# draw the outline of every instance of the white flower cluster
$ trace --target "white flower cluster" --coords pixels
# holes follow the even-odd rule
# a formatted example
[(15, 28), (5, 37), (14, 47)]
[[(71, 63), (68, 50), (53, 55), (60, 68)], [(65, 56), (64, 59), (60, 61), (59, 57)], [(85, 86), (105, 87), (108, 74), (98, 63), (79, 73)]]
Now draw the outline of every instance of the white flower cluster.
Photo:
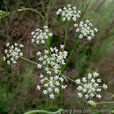
[(94, 36), (95, 36), (95, 32), (98, 32), (98, 29), (93, 27), (92, 23), (89, 22), (89, 20), (86, 20), (85, 24), (82, 20), (79, 24), (74, 24), (74, 27), (76, 27), (76, 32), (80, 32), (79, 37), (80, 39), (85, 38), (87, 38), (87, 40), (91, 41)]
[[(43, 89), (43, 93), (45, 94), (49, 94), (50, 98), (54, 99), (55, 94), (53, 93), (59, 93), (60, 85), (63, 89), (66, 88), (66, 85), (63, 85), (63, 83), (64, 79), (61, 77), (59, 73), (62, 67), (65, 63), (65, 60), (67, 57), (68, 52), (66, 51), (59, 51), (56, 47), (52, 48), (51, 46), (50, 50), (44, 50), (44, 51), (43, 55), (40, 51), (36, 54), (40, 57), (39, 58), (38, 60), (42, 63), (40, 64), (38, 64), (37, 67), (38, 69), (42, 69), (43, 67), (44, 71), (44, 75), (46, 76), (43, 76), (42, 73), (40, 77), (43, 78), (40, 81), (42, 85)], [(65, 45), (60, 45), (61, 50), (63, 50), (64, 46)], [(38, 85), (37, 87), (40, 91), (41, 86)], [(62, 84), (59, 83), (62, 82)]]
[(96, 72), (92, 73), (93, 74), (90, 73), (89, 72), (87, 77), (83, 77), (80, 81), (80, 79), (77, 79), (76, 82), (79, 86), (77, 88), (78, 92), (78, 96), (81, 98), (84, 97), (88, 100), (88, 104), (89, 103), (95, 102), (91, 99), (95, 97), (96, 97), (100, 99), (102, 96), (98, 93), (101, 92), (102, 88), (107, 89), (107, 85), (103, 84), (102, 86), (101, 83), (101, 79), (98, 78), (99, 74)]
[(62, 21), (69, 21), (73, 20), (75, 23), (80, 16), (81, 12), (79, 9), (77, 12), (76, 7), (71, 7), (71, 4), (68, 4), (66, 8), (65, 6), (62, 10), (61, 8), (57, 10), (59, 11), (56, 12), (57, 15), (61, 15), (62, 19)]
[[(41, 74), (40, 77), (40, 79), (41, 77), (40, 82), (43, 86), (37, 85), (37, 89), (40, 90), (42, 86), (43, 90), (43, 94), (45, 95), (49, 95), (50, 98), (53, 99), (56, 97), (54, 96), (60, 92), (60, 88), (61, 84), (60, 85), (61, 81), (63, 84), (64, 79), (63, 78), (58, 76), (59, 75), (52, 76), (54, 75), (50, 76), (52, 75), (48, 76), (46, 76), (45, 78), (45, 76)], [(62, 89), (65, 89), (66, 87), (66, 85), (62, 85)]]
[(32, 37), (33, 37), (31, 41), (32, 43), (35, 42), (37, 44), (42, 43), (40, 44), (45, 44), (46, 40), (54, 35), (53, 34), (53, 33), (50, 32), (48, 28), (48, 26), (44, 26), (44, 30), (38, 29), (34, 30), (36, 31), (31, 32)]
[(20, 50), (25, 46), (23, 44), (19, 44), (15, 43), (14, 45), (10, 45), (8, 42), (6, 45), (7, 49), (5, 49), (5, 56), (3, 56), (3, 60), (7, 62), (7, 64), (9, 64), (13, 63), (13, 64), (17, 63), (18, 58), (21, 56), (23, 56), (23, 52)]

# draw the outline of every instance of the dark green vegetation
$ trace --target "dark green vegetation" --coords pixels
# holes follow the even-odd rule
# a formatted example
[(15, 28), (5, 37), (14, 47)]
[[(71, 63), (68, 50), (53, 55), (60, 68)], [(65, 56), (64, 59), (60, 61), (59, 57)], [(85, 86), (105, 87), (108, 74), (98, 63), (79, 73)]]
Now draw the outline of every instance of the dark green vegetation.
[[(29, 110), (36, 109), (45, 109), (53, 111), (59, 109), (59, 98), (48, 105), (44, 103), (46, 98), (42, 94), (42, 93), (36, 90), (36, 86), (38, 82), (38, 78), (40, 71), (37, 70), (35, 66), (21, 60), (16, 65), (8, 66), (4, 61), (3, 63), (2, 57), (4, 53), (5, 45), (6, 42), (20, 42), (26, 45), (25, 46), (24, 53), (26, 57), (37, 61), (37, 58), (35, 57), (35, 53), (41, 46), (37, 47), (30, 42), (31, 37), (29, 33), (37, 27), (43, 28), (43, 23), (40, 18), (37, 14), (27, 11), (19, 13), (15, 10), (25, 7), (28, 7), (36, 9), (40, 11), (44, 16), (48, 6), (48, 0), (44, 0), (44, 7), (42, 4), (41, 0), (0, 0), (0, 6), (1, 10), (9, 12), (14, 12), (9, 15), (4, 17), (5, 18), (0, 18), (0, 114), (21, 114)], [(82, 20), (89, 19), (99, 30), (95, 38), (91, 42), (85, 41), (87, 40), (82, 40), (70, 62), (65, 72), (66, 75), (74, 79), (78, 76), (82, 76), (88, 72), (97, 70), (101, 75), (102, 79), (108, 86), (108, 90), (102, 92), (103, 97), (100, 101), (114, 101), (114, 42), (114, 13), (113, 15), (114, 9), (114, 1), (108, 0), (91, 0), (90, 4), (88, 0), (53, 0), (53, 4), (51, 8), (49, 19), (49, 28), (53, 31), (54, 35), (51, 45), (55, 45), (57, 46), (63, 41), (64, 35), (64, 23), (57, 21), (57, 17), (55, 15), (56, 10), (60, 7), (64, 6), (65, 4), (70, 3), (77, 6), (77, 8), (81, 10), (83, 14)], [(68, 88), (64, 92), (64, 102), (63, 109), (92, 109), (86, 104), (84, 99), (79, 99), (77, 96), (76, 91), (73, 90), (77, 87), (67, 82), (69, 84)], [(77, 35), (71, 26), (69, 29), (69, 34), (67, 44), (67, 49), (69, 53), (74, 41), (78, 38)], [(100, 105), (95, 109), (109, 109), (114, 107), (114, 105), (107, 104), (105, 105)], [(75, 38), (74, 36), (75, 33)]]

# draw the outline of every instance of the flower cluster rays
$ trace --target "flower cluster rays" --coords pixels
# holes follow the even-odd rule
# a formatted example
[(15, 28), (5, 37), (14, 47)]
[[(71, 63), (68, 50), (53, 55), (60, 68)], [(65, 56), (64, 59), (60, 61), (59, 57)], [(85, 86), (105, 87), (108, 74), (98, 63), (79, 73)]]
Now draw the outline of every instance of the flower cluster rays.
[(50, 32), (48, 28), (48, 26), (44, 26), (44, 30), (42, 30), (38, 28), (34, 31), (32, 33), (31, 31), (32, 38), (31, 42), (33, 43), (34, 42), (37, 44), (41, 44), (39, 43), (44, 44), (45, 44), (47, 39), (53, 36), (53, 33)]
[(23, 44), (19, 44), (15, 43), (16, 44), (10, 45), (8, 42), (6, 45), (7, 49), (5, 49), (5, 57), (4, 55), (3, 60), (7, 62), (7, 64), (9, 64), (13, 63), (13, 64), (17, 63), (18, 58), (22, 56), (23, 56), (23, 52), (20, 50), (25, 46)]
[[(48, 94), (50, 97), (50, 98), (54, 99), (55, 94), (54, 93), (56, 93), (56, 94), (60, 92), (59, 91), (60, 87), (64, 89), (66, 88), (66, 85), (63, 85), (64, 78), (62, 78), (62, 76), (60, 74), (61, 67), (65, 64), (65, 60), (67, 57), (68, 52), (66, 51), (62, 51), (64, 47), (63, 45), (59, 46), (61, 47), (61, 51), (55, 47), (53, 49), (51, 46), (50, 50), (44, 50), (44, 52), (43, 53), (39, 52), (37, 54), (39, 57), (39, 59), (38, 59), (41, 63), (37, 65), (37, 66), (38, 69), (42, 69), (43, 67), (44, 71), (40, 76), (41, 80), (40, 79), (41, 85), (41, 87), (39, 84), (37, 87), (39, 90), (42, 86), (43, 91), (44, 94)], [(62, 81), (62, 85), (60, 84)]]
[(62, 10), (62, 8), (58, 9), (58, 12), (57, 10), (56, 15), (61, 15), (62, 19), (62, 21), (71, 21), (71, 20), (75, 22), (76, 22), (79, 17), (80, 17), (81, 11), (79, 10), (77, 11), (76, 7), (72, 7), (71, 4), (68, 4), (66, 8), (65, 6)]
[(97, 77), (99, 77), (99, 74), (96, 72), (92, 73), (93, 74), (90, 73), (89, 72), (87, 77), (83, 77), (82, 79), (77, 79), (76, 82), (79, 86), (77, 88), (78, 92), (78, 96), (81, 98), (84, 97), (89, 101), (87, 102), (92, 102), (95, 97), (100, 99), (102, 97), (100, 93), (103, 88), (106, 89), (107, 89), (107, 85), (103, 84), (102, 86), (101, 81), (101, 79)]
[(91, 41), (93, 37), (94, 37), (96, 32), (98, 32), (98, 29), (93, 27), (93, 24), (89, 22), (91, 21), (87, 20), (86, 20), (85, 24), (82, 20), (79, 24), (75, 23), (74, 26), (75, 28), (76, 26), (76, 32), (80, 32), (79, 37), (80, 39), (85, 38), (87, 38), (87, 40)]

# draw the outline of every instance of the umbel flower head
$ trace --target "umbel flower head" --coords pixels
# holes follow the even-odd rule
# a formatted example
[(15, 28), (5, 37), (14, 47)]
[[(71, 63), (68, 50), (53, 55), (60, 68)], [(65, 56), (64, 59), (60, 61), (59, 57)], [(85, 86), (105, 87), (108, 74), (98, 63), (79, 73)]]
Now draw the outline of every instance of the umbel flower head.
[(53, 33), (50, 32), (48, 28), (48, 26), (44, 26), (44, 30), (38, 29), (38, 27), (35, 31), (31, 32), (32, 38), (31, 42), (33, 43), (34, 42), (37, 44), (42, 43), (40, 44), (45, 44), (46, 40), (54, 35), (53, 34)]
[(95, 99), (95, 97), (100, 99), (102, 97), (100, 93), (103, 88), (106, 89), (107, 89), (107, 85), (103, 84), (102, 86), (101, 81), (101, 79), (97, 77), (99, 77), (99, 74), (96, 72), (92, 73), (93, 74), (90, 73), (89, 72), (87, 77), (83, 77), (80, 81), (80, 79), (77, 79), (76, 82), (79, 86), (77, 87), (78, 93), (78, 95), (80, 98), (85, 97), (87, 99), (88, 103), (90, 103), (94, 102), (93, 99), (94, 97)]
[(40, 76), (40, 83), (43, 85), (37, 85), (37, 89), (40, 90), (42, 87), (43, 94), (45, 95), (49, 95), (50, 100), (51, 99), (54, 99), (57, 94), (59, 94), (60, 90), (60, 87), (62, 87), (62, 89), (65, 89), (66, 87), (66, 85), (64, 85), (60, 86), (62, 85), (60, 84), (64, 82), (64, 79), (61, 77), (57, 75), (53, 75), (53, 74), (49, 76), (44, 76), (42, 73)]
[(93, 24), (88, 21), (90, 20), (86, 20), (85, 22), (82, 21), (78, 24), (74, 24), (74, 27), (76, 27), (76, 32), (80, 32), (79, 37), (80, 39), (85, 38), (87, 38), (87, 40), (91, 41), (93, 37), (94, 37), (96, 32), (98, 32), (98, 29), (93, 27)]
[(10, 45), (8, 42), (6, 45), (7, 49), (5, 49), (5, 56), (3, 56), (3, 60), (7, 62), (7, 64), (9, 64), (13, 63), (13, 64), (17, 63), (18, 58), (22, 56), (23, 56), (23, 52), (20, 50), (25, 46), (23, 44), (19, 44), (15, 43), (16, 44)]
[[(54, 93), (56, 93), (56, 94), (59, 93), (60, 86), (64, 89), (66, 86), (67, 85), (63, 85), (64, 78), (63, 80), (62, 76), (61, 78), (60, 71), (62, 67), (65, 63), (65, 60), (67, 57), (68, 52), (67, 51), (63, 51), (64, 45), (60, 45), (61, 51), (55, 47), (53, 49), (51, 46), (50, 50), (44, 50), (44, 51), (42, 54), (40, 51), (36, 54), (40, 57), (39, 58), (38, 60), (42, 63), (38, 64), (37, 63), (37, 68), (40, 69), (42, 69), (43, 67), (44, 71), (41, 75), (40, 77), (43, 78), (39, 81), (41, 82), (41, 86), (38, 85), (37, 87), (39, 90), (42, 86), (43, 92), (44, 94), (48, 94), (50, 98), (54, 99), (55, 94)], [(63, 83), (60, 85), (61, 81)]]
[(72, 7), (71, 4), (68, 4), (67, 7), (62, 8), (58, 9), (58, 12), (57, 10), (56, 15), (60, 15), (62, 17), (62, 21), (71, 21), (71, 20), (75, 22), (76, 22), (79, 17), (80, 17), (81, 12), (79, 9), (77, 12), (76, 7)]

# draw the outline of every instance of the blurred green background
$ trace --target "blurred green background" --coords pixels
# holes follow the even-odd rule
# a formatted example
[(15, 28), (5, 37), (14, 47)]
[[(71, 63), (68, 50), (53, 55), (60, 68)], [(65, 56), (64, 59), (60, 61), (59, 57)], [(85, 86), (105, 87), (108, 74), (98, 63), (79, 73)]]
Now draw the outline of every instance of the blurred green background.
[[(59, 99), (53, 101), (53, 104), (48, 105), (48, 108), (45, 104), (45, 95), (44, 97), (40, 91), (36, 91), (36, 86), (38, 82), (38, 78), (40, 71), (37, 70), (35, 66), (21, 60), (16, 65), (8, 66), (2, 59), (3, 54), (4, 56), (4, 51), (6, 42), (12, 42), (10, 43), (19, 42), (25, 44), (24, 53), (26, 57), (37, 61), (37, 59), (35, 56), (35, 52), (41, 48), (40, 46), (37, 47), (30, 42), (31, 37), (30, 35), (31, 31), (38, 27), (43, 28), (43, 23), (39, 17), (34, 13), (26, 11), (19, 13), (15, 11), (21, 8), (28, 7), (36, 9), (40, 11), (45, 16), (45, 10), (47, 10), (49, 0), (0, 0), (0, 10), (8, 12), (14, 12), (9, 15), (3, 16), (3, 18), (0, 18), (0, 114), (21, 114), (24, 112), (35, 109), (40, 109), (55, 110), (59, 108)], [(64, 34), (64, 23), (59, 22), (56, 18), (55, 13), (58, 8), (62, 7), (68, 3), (72, 4), (82, 11), (83, 16), (82, 19), (83, 20), (89, 19), (99, 30), (92, 42), (89, 42), (85, 40), (82, 40), (70, 62), (65, 72), (66, 75), (72, 77), (70, 78), (76, 79), (78, 74), (79, 77), (84, 76), (88, 72), (96, 71), (100, 72), (102, 80), (108, 85), (108, 90), (102, 92), (103, 98), (99, 101), (114, 101), (114, 0), (53, 0), (50, 14), (49, 19), (49, 26), (51, 30), (54, 34), (54, 37), (50, 45), (55, 45), (57, 46), (63, 42)], [(71, 84), (68, 82), (66, 83), (70, 86), (64, 91), (64, 106), (63, 104), (64, 109), (90, 109), (90, 107), (86, 104), (84, 99), (78, 99), (76, 92), (76, 86)], [(66, 50), (70, 51), (74, 42), (78, 38), (71, 24), (69, 28), (69, 32)], [(109, 109), (114, 107), (114, 105), (101, 105), (96, 108), (99, 109)], [(44, 3), (44, 11), (43, 7), (42, 3)]]

